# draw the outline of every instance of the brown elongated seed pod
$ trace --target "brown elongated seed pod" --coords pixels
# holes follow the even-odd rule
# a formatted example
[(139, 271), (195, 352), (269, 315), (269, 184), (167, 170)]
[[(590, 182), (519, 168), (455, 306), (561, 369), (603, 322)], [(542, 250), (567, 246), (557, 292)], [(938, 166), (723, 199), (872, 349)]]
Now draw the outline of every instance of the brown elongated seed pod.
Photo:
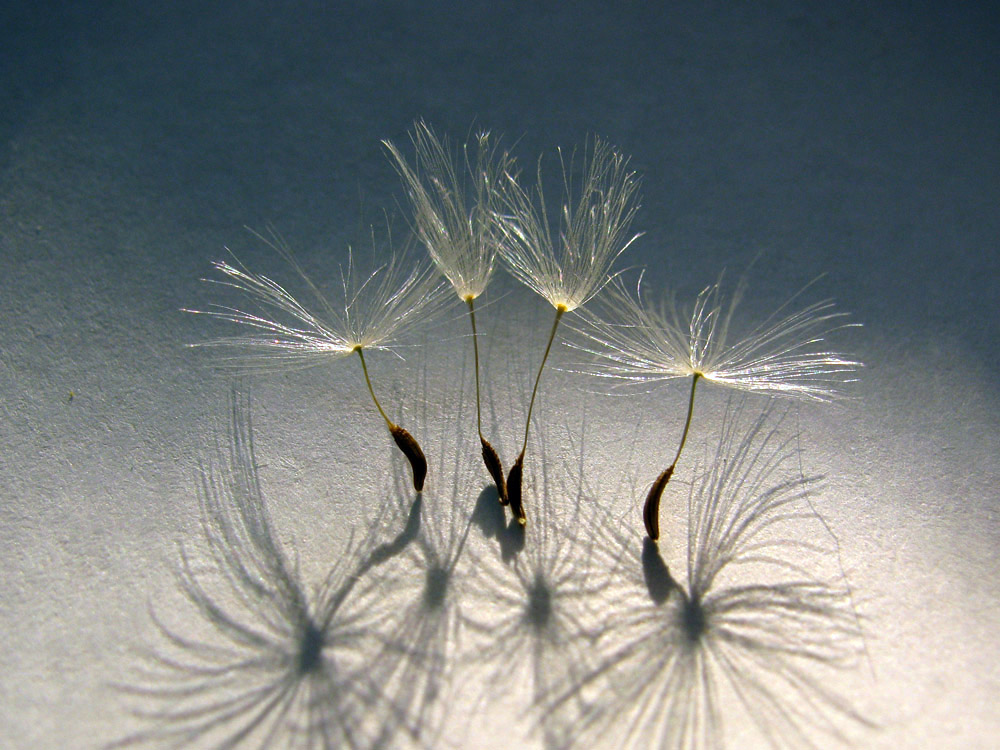
[(507, 491), (507, 486), (499, 456), (497, 452), (485, 438), (481, 437), (482, 449), (482, 454), (485, 465), (497, 489), (499, 498), (501, 505), (507, 505), (509, 501)]
[(522, 501), (522, 482), (524, 454), (523, 450), (511, 468), (507, 478), (507, 490), (508, 498), (512, 514), (521, 526), (526, 526), (526, 516), (524, 512)]
[(674, 469), (673, 464), (658, 476), (648, 493), (643, 510), (643, 520), (649, 537), (655, 542), (659, 537), (659, 509), (661, 496), (667, 483), (670, 479)]
[(421, 492), (427, 472), (427, 463), (424, 455), (418, 443), (408, 431), (397, 425), (392, 425), (389, 430), (397, 446), (410, 463), (413, 476), (413, 486), (417, 492)]

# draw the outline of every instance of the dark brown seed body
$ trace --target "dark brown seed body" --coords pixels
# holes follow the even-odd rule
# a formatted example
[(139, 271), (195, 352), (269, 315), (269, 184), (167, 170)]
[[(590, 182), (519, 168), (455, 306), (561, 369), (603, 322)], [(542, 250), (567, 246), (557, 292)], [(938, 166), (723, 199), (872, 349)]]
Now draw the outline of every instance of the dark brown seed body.
[(659, 475), (649, 491), (644, 505), (643, 516), (645, 527), (650, 538), (654, 541), (658, 541), (659, 535), (659, 509), (661, 496), (666, 485), (669, 481), (675, 467), (671, 465)]
[(507, 484), (503, 473), (502, 464), (498, 454), (492, 446), (485, 438), (481, 437), (482, 449), (482, 454), (485, 466), (494, 482), (498, 492), (500, 502), (503, 506), (508, 504)]
[(524, 512), (522, 501), (522, 482), (524, 454), (523, 450), (511, 468), (507, 478), (507, 492), (510, 506), (513, 516), (521, 526), (526, 526), (526, 516)]
[(427, 472), (427, 463), (424, 455), (418, 443), (406, 429), (394, 424), (390, 429), (391, 434), (397, 446), (410, 463), (413, 476), (413, 486), (417, 492), (421, 492)]

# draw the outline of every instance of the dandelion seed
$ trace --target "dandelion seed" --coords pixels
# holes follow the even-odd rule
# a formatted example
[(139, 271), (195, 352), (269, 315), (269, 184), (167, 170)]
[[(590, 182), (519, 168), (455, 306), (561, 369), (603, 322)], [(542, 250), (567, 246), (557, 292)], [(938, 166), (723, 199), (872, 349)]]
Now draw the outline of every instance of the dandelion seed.
[(838, 397), (838, 389), (863, 364), (825, 348), (825, 338), (836, 330), (858, 324), (845, 323), (846, 313), (835, 312), (832, 300), (818, 302), (791, 313), (787, 312), (800, 291), (740, 339), (733, 341), (729, 329), (746, 286), (742, 279), (727, 305), (722, 298), (721, 280), (701, 291), (689, 315), (679, 312), (672, 298), (657, 309), (646, 304), (642, 295), (640, 278), (634, 298), (617, 279), (604, 298), (605, 319), (587, 310), (584, 315), (585, 326), (577, 329), (591, 344), (570, 344), (600, 358), (589, 371), (599, 376), (641, 383), (689, 377), (691, 384), (687, 413), (680, 442), (672, 463), (659, 475), (648, 493), (643, 512), (644, 525), (654, 542), (659, 538), (659, 500), (677, 465), (691, 426), (697, 384), (701, 380), (740, 390), (818, 401), (830, 401)]
[(404, 256), (395, 255), (363, 277), (357, 273), (351, 251), (346, 271), (341, 267), (338, 305), (334, 306), (308, 277), (294, 259), (287, 245), (277, 234), (271, 231), (269, 239), (256, 235), (284, 258), (302, 279), (319, 304), (320, 312), (313, 312), (270, 278), (252, 273), (237, 262), (216, 261), (213, 266), (224, 278), (205, 281), (236, 289), (262, 309), (261, 314), (216, 304), (205, 310), (185, 310), (193, 313), (207, 315), (252, 329), (249, 335), (224, 338), (194, 344), (201, 347), (222, 347), (240, 350), (241, 354), (221, 360), (223, 365), (246, 371), (266, 369), (274, 366), (309, 367), (354, 354), (358, 355), (368, 390), (395, 443), (411, 465), (414, 489), (421, 492), (426, 474), (426, 460), (419, 445), (409, 432), (391, 420), (376, 397), (365, 359), (365, 351), (391, 350), (394, 342), (418, 321), (428, 319), (440, 309), (445, 299), (445, 289), (427, 265), (409, 266)]
[(629, 227), (637, 210), (636, 200), (639, 182), (635, 172), (628, 170), (628, 160), (600, 139), (596, 139), (583, 160), (583, 183), (578, 197), (574, 197), (572, 179), (573, 159), (567, 167), (560, 150), (564, 196), (555, 237), (546, 208), (542, 186), (541, 159), (538, 165), (538, 183), (533, 195), (522, 189), (512, 175), (507, 175), (507, 188), (504, 192), (506, 207), (502, 222), (504, 239), (499, 251), (511, 273), (521, 282), (541, 296), (555, 308), (555, 317), (529, 402), (522, 449), (507, 478), (508, 495), (513, 513), (522, 526), (526, 521), (521, 494), (523, 466), (533, 406), (541, 376), (560, 322), (565, 313), (574, 311), (589, 301), (611, 280), (610, 267), (639, 235), (629, 236)]
[(513, 160), (492, 141), (488, 132), (477, 135), (475, 159), (471, 159), (466, 146), (461, 153), (465, 165), (457, 167), (448, 143), (440, 141), (425, 123), (417, 122), (411, 136), (416, 153), (413, 167), (391, 142), (383, 140), (404, 183), (414, 210), (417, 234), (436, 265), (468, 308), (473, 335), (476, 388), (477, 422), (484, 463), (497, 488), (501, 503), (507, 504), (506, 484), (499, 455), (482, 433), (478, 342), (474, 303), (484, 292), (494, 271), (497, 246), (500, 240), (498, 213), (500, 209), (500, 176), (513, 171)]
[[(726, 726), (741, 716), (752, 722), (770, 747), (827, 747), (831, 740), (846, 742), (852, 729), (872, 725), (829, 685), (831, 676), (857, 666), (863, 652), (863, 637), (853, 611), (849, 587), (806, 569), (827, 559), (831, 549), (817, 541), (820, 521), (808, 502), (820, 486), (819, 479), (792, 475), (791, 441), (779, 437), (780, 418), (773, 420), (768, 411), (750, 419), (741, 405), (727, 410), (716, 454), (689, 494), (686, 575), (675, 581), (651, 539), (644, 540), (641, 563), (634, 551), (619, 572), (629, 579), (613, 606), (620, 613), (599, 644), (603, 662), (582, 683), (595, 688), (607, 679), (603, 692), (576, 726), (582, 746), (592, 746), (599, 736), (616, 748), (689, 748), (722, 747)], [(622, 547), (635, 549), (635, 536), (622, 534)], [(563, 696), (569, 701), (582, 686), (574, 684)]]

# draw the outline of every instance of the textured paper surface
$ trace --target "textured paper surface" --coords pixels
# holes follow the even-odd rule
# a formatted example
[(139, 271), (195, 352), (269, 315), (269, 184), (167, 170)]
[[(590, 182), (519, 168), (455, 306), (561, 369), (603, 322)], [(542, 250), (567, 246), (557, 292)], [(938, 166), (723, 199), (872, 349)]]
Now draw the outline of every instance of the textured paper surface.
[[(213, 289), (199, 281), (228, 246), (252, 269), (283, 282), (290, 269), (242, 228), (275, 225), (319, 284), (331, 284), (349, 243), (366, 249), (368, 224), (384, 225), (383, 208), (399, 217), (406, 201), (378, 140), (402, 142), (416, 117), (459, 140), (478, 127), (504, 134), (528, 173), (538, 155), (600, 133), (629, 155), (643, 176), (643, 208), (633, 228), (646, 232), (621, 262), (647, 267), (647, 285), (690, 299), (723, 271), (732, 282), (750, 267), (745, 316), (758, 319), (822, 273), (807, 301), (830, 297), (864, 327), (841, 332), (838, 343), (866, 363), (844, 404), (792, 406), (780, 428), (798, 438), (803, 474), (826, 476), (812, 501), (839, 542), (838, 564), (853, 592), (867, 650), (855, 669), (830, 676), (829, 686), (878, 727), (844, 726), (859, 747), (989, 747), (999, 733), (998, 408), (996, 23), (986, 6), (907, 10), (824, 3), (734, 7), (681, 2), (666, 10), (605, 6), (547, 9), (533, 6), (362, 4), (347, 13), (315, 4), (169, 5), (152, 10), (67, 3), (0, 13), (0, 548), (5, 572), (0, 581), (0, 738), (11, 747), (96, 747), (144, 728), (115, 684), (132, 682), (144, 649), (161, 647), (150, 610), (193, 635), (207, 631), (178, 591), (179, 545), (204, 561), (197, 473), (225, 448), (230, 382), (190, 343), (233, 332), (178, 310), (214, 302)], [(531, 711), (537, 683), (595, 655), (575, 641), (561, 651), (535, 651), (530, 633), (514, 619), (503, 645), (483, 635), (510, 615), (512, 568), (486, 522), (467, 521), (487, 485), (475, 439), (469, 337), (459, 309), (409, 341), (427, 346), (371, 359), (373, 377), (402, 424), (422, 438), (431, 465), (422, 518), (430, 547), (412, 545), (386, 570), (380, 602), (403, 644), (445, 644), (456, 671), (440, 674), (425, 722), (428, 744), (471, 747), (559, 744)], [(382, 514), (381, 543), (405, 529), (407, 473), (369, 402), (356, 362), (344, 361), (306, 371), (255, 377), (250, 383), (259, 474), (276, 535), (308, 591), (320, 584), (349, 541)], [(575, 354), (560, 346), (546, 372), (529, 449), (529, 516), (552, 513), (552, 530), (581, 529), (574, 502), (593, 494), (638, 561), (640, 498), (678, 439), (686, 389), (672, 383), (632, 397), (607, 394), (606, 384), (567, 372)], [(520, 424), (552, 312), (508, 279), (498, 278), (481, 313), (490, 435), (508, 465), (519, 447)], [(671, 484), (661, 523), (682, 520), (695, 469), (713, 456), (728, 395), (709, 386), (700, 394), (686, 467)], [(460, 606), (432, 623), (417, 606), (430, 549), (453, 555), (467, 526), (462, 579), (448, 592)], [(563, 560), (571, 584), (608, 548), (598, 536), (558, 549), (529, 523), (521, 571)], [(760, 746), (761, 734), (734, 709), (724, 721), (728, 746)], [(684, 571), (684, 538), (666, 536), (660, 548), (675, 577)], [(608, 739), (635, 720), (636, 705), (625, 703)], [(590, 614), (611, 630), (625, 615), (614, 609)]]

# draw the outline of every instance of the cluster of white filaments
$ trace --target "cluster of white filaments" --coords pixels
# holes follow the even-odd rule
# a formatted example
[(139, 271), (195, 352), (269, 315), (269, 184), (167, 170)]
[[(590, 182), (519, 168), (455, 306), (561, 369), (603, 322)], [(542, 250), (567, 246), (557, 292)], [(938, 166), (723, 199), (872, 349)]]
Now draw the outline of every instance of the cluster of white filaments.
[(189, 310), (254, 329), (250, 334), (201, 342), (197, 346), (230, 347), (244, 352), (222, 362), (242, 370), (265, 369), (270, 366), (307, 367), (348, 355), (358, 350), (390, 349), (396, 339), (415, 323), (424, 319), (442, 305), (446, 287), (439, 282), (430, 265), (410, 263), (404, 256), (394, 255), (365, 275), (358, 273), (351, 253), (346, 270), (341, 266), (336, 305), (320, 291), (303, 272), (280, 237), (273, 235), (266, 241), (291, 264), (315, 298), (318, 309), (310, 310), (283, 287), (268, 277), (250, 272), (242, 264), (217, 261), (212, 266), (225, 278), (207, 281), (236, 289), (258, 306), (258, 312), (215, 304), (206, 310)]
[(388, 141), (382, 141), (392, 157), (406, 189), (413, 208), (416, 233), (440, 271), (448, 280), (460, 298), (467, 302), (482, 296), (495, 269), (496, 253), (501, 237), (497, 218), (501, 207), (500, 179), (513, 170), (513, 161), (506, 151), (500, 151), (487, 131), (476, 136), (475, 156), (470, 156), (468, 146), (462, 148), (462, 164), (457, 165), (448, 141), (441, 141), (425, 123), (417, 122), (411, 136), (416, 155), (412, 167), (396, 146)]
[[(658, 540), (659, 499), (680, 458), (691, 425), (697, 382), (702, 379), (741, 390), (823, 401), (833, 400), (861, 363), (826, 348), (825, 337), (849, 324), (828, 299), (789, 313), (797, 294), (738, 339), (729, 332), (746, 285), (742, 280), (728, 302), (723, 298), (720, 281), (701, 290), (690, 312), (680, 312), (671, 297), (655, 308), (644, 304), (640, 283), (632, 296), (610, 267), (638, 236), (629, 230), (638, 208), (639, 180), (626, 157), (598, 137), (588, 143), (579, 159), (559, 153), (563, 191), (557, 217), (549, 214), (543, 190), (542, 159), (538, 161), (536, 187), (526, 190), (519, 183), (514, 160), (483, 132), (460, 155), (421, 121), (409, 134), (415, 152), (411, 163), (390, 141), (383, 141), (402, 179), (412, 206), (414, 235), (469, 310), (475, 361), (477, 424), (485, 465), (501, 497), (522, 525), (526, 522), (521, 485), (532, 412), (541, 377), (564, 313), (576, 311), (583, 315), (577, 329), (585, 341), (571, 344), (597, 357), (586, 369), (600, 376), (638, 383), (691, 377), (687, 416), (674, 460), (656, 479), (647, 497), (643, 516), (652, 540)], [(412, 461), (415, 489), (421, 491), (426, 462), (415, 439), (392, 421), (375, 396), (363, 350), (390, 349), (412, 324), (432, 318), (449, 296), (430, 264), (412, 264), (396, 254), (366, 275), (357, 275), (352, 254), (341, 273), (338, 304), (332, 304), (306, 276), (283, 241), (273, 233), (265, 241), (292, 266), (318, 302), (316, 310), (308, 309), (279, 284), (236, 263), (216, 262), (213, 267), (224, 277), (213, 282), (236, 289), (256, 305), (256, 309), (216, 306), (198, 312), (251, 329), (248, 334), (202, 342), (200, 346), (236, 348), (238, 353), (222, 363), (245, 370), (264, 369), (274, 365), (304, 367), (357, 352), (371, 396), (400, 450)], [(550, 303), (556, 312), (529, 401), (521, 450), (505, 478), (500, 455), (483, 434), (479, 353), (474, 304), (490, 281), (498, 254), (512, 276)], [(596, 312), (580, 309), (610, 284)]]
[(825, 299), (792, 312), (787, 311), (794, 298), (775, 310), (769, 317), (734, 341), (730, 328), (746, 285), (742, 280), (728, 302), (724, 300), (719, 281), (700, 292), (690, 313), (679, 310), (672, 297), (656, 308), (645, 302), (639, 285), (634, 297), (618, 281), (603, 296), (603, 316), (585, 313), (585, 325), (578, 330), (593, 343), (574, 345), (599, 357), (592, 367), (593, 374), (627, 381), (646, 382), (697, 376), (736, 389), (829, 402), (838, 396), (837, 386), (850, 380), (849, 375), (862, 364), (826, 348), (825, 339), (834, 330), (852, 325), (844, 320), (847, 314), (834, 311), (834, 302)]
[(504, 241), (500, 249), (502, 257), (513, 276), (562, 312), (573, 311), (594, 297), (609, 281), (611, 265), (639, 235), (629, 236), (628, 230), (637, 208), (638, 175), (628, 169), (628, 160), (605, 142), (595, 138), (592, 147), (584, 156), (582, 185), (575, 199), (573, 181), (573, 158), (566, 164), (560, 150), (564, 195), (555, 234), (547, 211), (543, 194), (541, 160), (538, 165), (538, 185), (532, 193), (526, 190), (508, 173), (504, 193), (505, 213), (502, 219)]

